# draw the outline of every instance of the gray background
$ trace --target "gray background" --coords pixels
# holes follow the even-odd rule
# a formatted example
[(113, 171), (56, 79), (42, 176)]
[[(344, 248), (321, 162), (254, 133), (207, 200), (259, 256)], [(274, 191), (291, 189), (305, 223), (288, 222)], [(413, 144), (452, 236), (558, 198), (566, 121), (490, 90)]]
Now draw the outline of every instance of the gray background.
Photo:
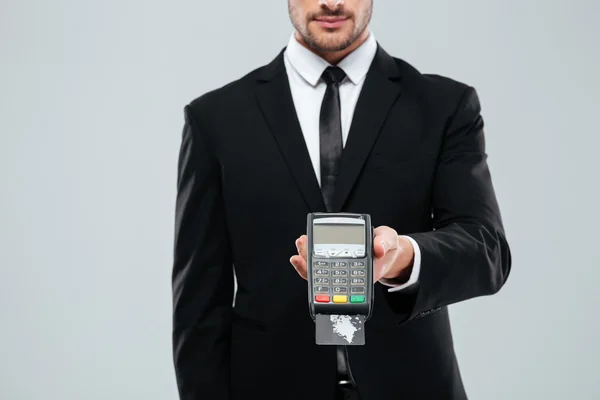
[[(123, 0), (85, 1), (1, 0), (0, 13), (0, 322), (0, 398), (10, 400), (176, 399), (170, 340), (171, 302), (170, 291), (176, 164), (185, 104), (207, 90), (218, 87), (271, 60), (286, 43), (291, 32), (286, 1), (161, 1)], [(472, 300), (451, 308), (456, 347), (470, 399), (600, 399), (597, 362), (600, 358), (597, 288), (599, 280), (597, 246), (599, 168), (597, 160), (600, 75), (600, 4), (593, 0), (494, 1), (478, 0), (430, 1), (376, 0), (372, 31), (388, 51), (425, 71), (447, 75), (475, 86), (482, 100), (492, 172), (514, 257), (513, 273), (504, 289), (496, 296)]]

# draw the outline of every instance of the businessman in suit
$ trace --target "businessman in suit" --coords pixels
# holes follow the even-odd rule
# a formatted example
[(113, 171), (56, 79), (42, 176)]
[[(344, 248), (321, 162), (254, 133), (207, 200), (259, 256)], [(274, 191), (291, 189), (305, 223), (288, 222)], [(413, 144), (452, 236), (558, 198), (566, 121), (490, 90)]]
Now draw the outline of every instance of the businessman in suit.
[[(178, 169), (173, 286), (173, 352), (179, 393), (182, 400), (232, 400), (249, 398), (298, 400), (467, 399), (453, 347), (447, 307), (461, 301), (498, 292), (510, 274), (511, 258), (486, 159), (483, 124), (477, 92), (470, 86), (440, 75), (424, 74), (406, 62), (387, 53), (368, 29), (373, 0), (289, 0), (290, 16), (295, 29), (287, 45), (271, 62), (224, 86), (196, 98), (186, 106)], [(367, 325), (365, 346), (316, 346), (314, 324), (308, 313), (306, 271), (306, 215), (310, 212), (353, 212), (370, 214), (376, 228), (374, 241), (376, 277), (374, 311)], [(238, 285), (234, 300), (234, 278)]]

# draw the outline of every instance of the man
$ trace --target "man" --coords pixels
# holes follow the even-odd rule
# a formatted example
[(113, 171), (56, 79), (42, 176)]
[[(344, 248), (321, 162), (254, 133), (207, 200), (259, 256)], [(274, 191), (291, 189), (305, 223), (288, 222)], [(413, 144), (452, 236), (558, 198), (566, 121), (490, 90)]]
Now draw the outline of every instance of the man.
[[(195, 99), (185, 109), (185, 120), (179, 162), (173, 283), (174, 304), (173, 339), (176, 376), (181, 400), (262, 399), (334, 400), (341, 397), (366, 400), (397, 399), (467, 399), (453, 348), (447, 305), (499, 291), (509, 275), (511, 259), (486, 160), (483, 126), (478, 96), (472, 87), (441, 76), (422, 74), (407, 63), (386, 53), (368, 29), (373, 0), (289, 0), (290, 17), (296, 30), (286, 47), (272, 62), (227, 85)], [(353, 212), (370, 214), (375, 229), (375, 297), (373, 314), (366, 326), (366, 345), (343, 348), (315, 345), (315, 326), (308, 312), (306, 272), (306, 215), (310, 212)], [(234, 301), (234, 270), (238, 285)]]

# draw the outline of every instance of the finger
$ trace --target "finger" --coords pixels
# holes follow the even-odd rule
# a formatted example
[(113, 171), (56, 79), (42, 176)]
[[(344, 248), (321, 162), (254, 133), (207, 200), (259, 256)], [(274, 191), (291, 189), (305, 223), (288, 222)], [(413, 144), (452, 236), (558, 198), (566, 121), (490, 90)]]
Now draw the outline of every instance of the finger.
[(389, 227), (385, 226), (378, 226), (374, 231), (374, 235), (373, 244), (375, 256), (377, 258), (381, 258), (389, 251), (397, 248), (398, 237), (397, 232), (393, 229)]
[(307, 280), (307, 266), (306, 262), (303, 257), (299, 255), (295, 255), (290, 258), (290, 262), (293, 266), (297, 272), (303, 279)]
[(383, 276), (385, 267), (382, 262), (374, 262), (373, 265), (373, 278), (374, 282), (378, 282)]
[(396, 257), (395, 250), (388, 250), (388, 252), (382, 257), (375, 259), (373, 263), (373, 271), (374, 281), (378, 281), (389, 273), (390, 269), (393, 264)]
[(302, 235), (301, 237), (296, 240), (296, 245), (298, 252), (299, 255), (305, 260), (307, 260), (307, 252), (306, 247), (307, 249), (307, 237), (306, 235)]

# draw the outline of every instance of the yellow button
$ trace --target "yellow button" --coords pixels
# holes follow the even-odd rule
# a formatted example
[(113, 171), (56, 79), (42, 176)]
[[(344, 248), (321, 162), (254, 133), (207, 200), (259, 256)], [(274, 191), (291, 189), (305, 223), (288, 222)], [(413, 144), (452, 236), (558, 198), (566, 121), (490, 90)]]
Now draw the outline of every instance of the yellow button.
[(344, 295), (334, 295), (333, 298), (333, 302), (336, 303), (346, 303), (348, 299), (348, 297)]

